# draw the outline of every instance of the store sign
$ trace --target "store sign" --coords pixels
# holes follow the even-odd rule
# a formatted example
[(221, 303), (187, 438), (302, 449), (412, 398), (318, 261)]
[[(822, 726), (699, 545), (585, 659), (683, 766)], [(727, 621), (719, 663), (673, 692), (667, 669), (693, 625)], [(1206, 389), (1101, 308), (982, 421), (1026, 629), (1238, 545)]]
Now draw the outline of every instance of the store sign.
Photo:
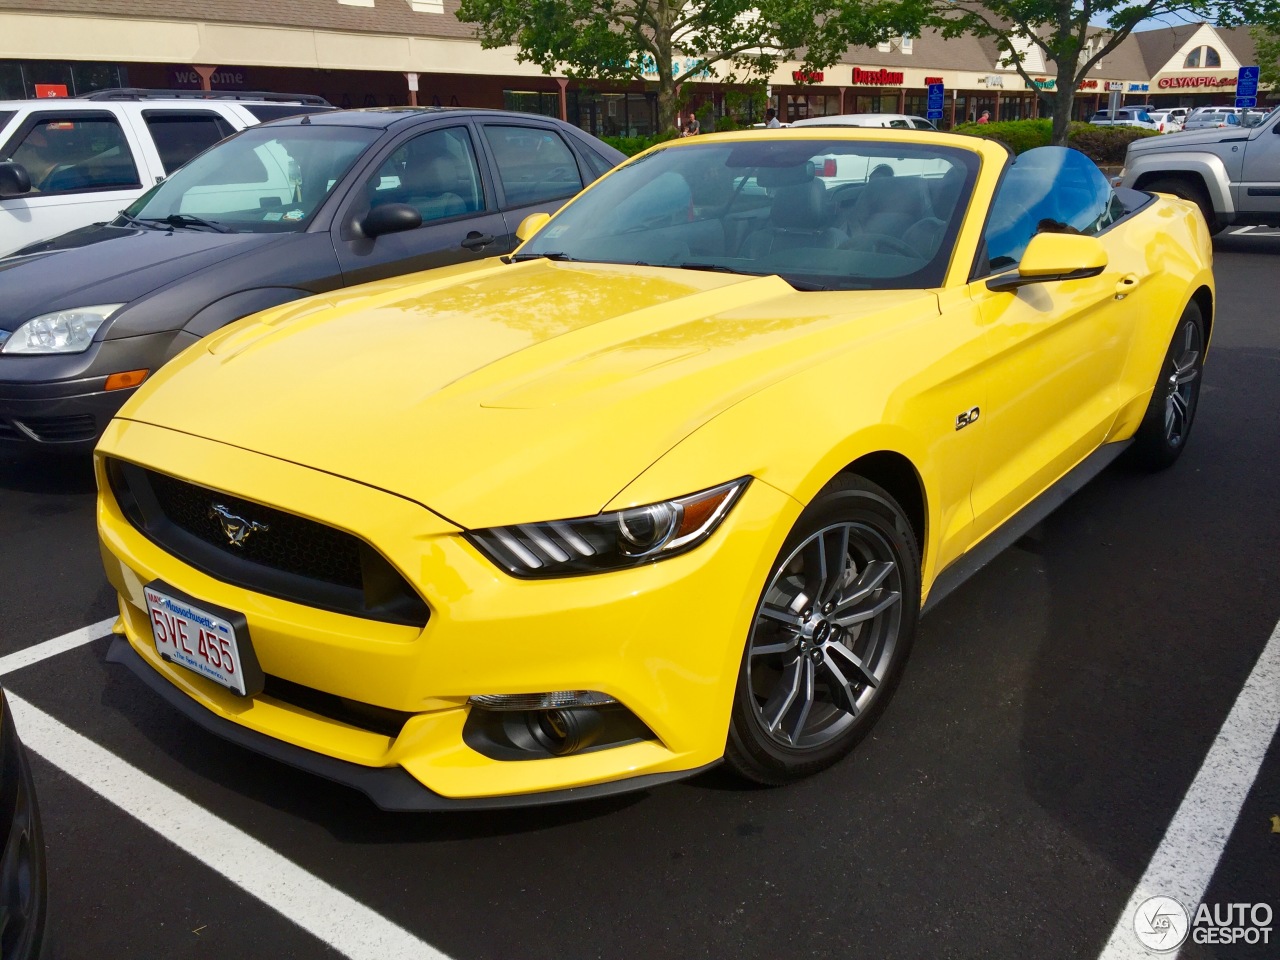
[(990, 75), (979, 78), (979, 82), (989, 88), (999, 88), (1003, 89), (1003, 77), (996, 75)]
[(1099, 81), (1095, 80), (1084, 80), (1078, 85), (1077, 90), (1083, 91), (1084, 90), (1097, 90), (1099, 86)]
[(1037, 77), (1033, 79), (1035, 89), (1046, 90), (1055, 90), (1057, 82), (1055, 78), (1047, 78)]
[(856, 85), (901, 85), (904, 81), (904, 73), (882, 69), (871, 71), (854, 67), (852, 71), (852, 82)]
[(1156, 85), (1162, 89), (1171, 89), (1215, 87), (1235, 87), (1237, 83), (1237, 76), (1218, 77), (1200, 75), (1202, 76), (1172, 77), (1161, 78)]
[[(240, 67), (219, 67), (210, 78), (211, 87), (217, 89), (244, 89), (247, 85), (247, 69)], [(187, 67), (171, 67), (169, 71), (170, 85), (175, 89), (200, 89), (202, 85), (201, 75), (194, 69)]]
[(798, 70), (792, 72), (793, 82), (797, 84), (816, 83), (824, 83), (824, 71), (802, 71)]
[(1124, 83), (1117, 81), (1107, 81), (1106, 89), (1111, 92), (1121, 92), (1124, 88)]
[(926, 87), (938, 84), (944, 84), (944, 77), (925, 77), (924, 80)]
[(41, 99), (48, 98), (64, 98), (69, 96), (66, 84), (35, 84), (36, 97)]
[(1128, 92), (1148, 92), (1150, 88), (1149, 84), (1145, 83), (1129, 83), (1127, 87)]

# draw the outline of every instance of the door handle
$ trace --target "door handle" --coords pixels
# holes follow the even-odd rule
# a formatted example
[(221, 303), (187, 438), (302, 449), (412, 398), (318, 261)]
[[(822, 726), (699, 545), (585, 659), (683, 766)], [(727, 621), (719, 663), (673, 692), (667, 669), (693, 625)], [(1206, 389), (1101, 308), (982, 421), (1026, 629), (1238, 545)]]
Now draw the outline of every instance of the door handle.
[(1115, 299), (1121, 300), (1136, 290), (1141, 280), (1141, 278), (1136, 274), (1131, 273), (1123, 277), (1115, 286)]
[(482, 234), (476, 231), (471, 231), (461, 243), (462, 247), (472, 250), (478, 250), (494, 242), (495, 237), (487, 234)]

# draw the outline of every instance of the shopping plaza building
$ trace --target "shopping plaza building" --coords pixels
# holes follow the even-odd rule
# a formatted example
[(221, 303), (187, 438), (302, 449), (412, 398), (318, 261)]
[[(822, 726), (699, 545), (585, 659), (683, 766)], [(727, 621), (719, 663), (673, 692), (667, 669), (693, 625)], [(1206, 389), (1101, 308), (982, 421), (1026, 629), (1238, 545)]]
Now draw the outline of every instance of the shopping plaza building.
[[(216, 4), (187, 5), (168, 0), (0, 0), (0, 99), (75, 95), (106, 87), (255, 90), (320, 94), (341, 107), (417, 104), (506, 108), (561, 116), (598, 135), (646, 135), (656, 128), (656, 98), (641, 80), (627, 85), (579, 81), (543, 74), (535, 65), (518, 63), (513, 49), (484, 50), (474, 36), (474, 27), (456, 19), (457, 0), (223, 0)], [(941, 82), (945, 87), (944, 127), (989, 112), (993, 120), (1038, 117), (1046, 106), (1018, 73), (1003, 63), (993, 41), (969, 37), (946, 39), (928, 31), (921, 36), (848, 51), (841, 62), (818, 72), (804, 72), (799, 63), (783, 63), (768, 81), (769, 99), (784, 120), (851, 112), (895, 112), (925, 115), (927, 85)], [(1136, 32), (1092, 69), (1074, 106), (1080, 118), (1087, 118), (1118, 89), (1126, 102), (1180, 107), (1232, 103), (1238, 67), (1256, 62), (1249, 31), (1193, 23)], [(687, 109), (711, 106), (713, 116), (724, 114), (726, 85), (716, 82), (713, 70), (705, 81), (686, 85)], [(1051, 90), (1057, 82), (1033, 46), (1027, 53), (1027, 67), (1036, 86)], [(1262, 91), (1273, 105), (1280, 91)]]

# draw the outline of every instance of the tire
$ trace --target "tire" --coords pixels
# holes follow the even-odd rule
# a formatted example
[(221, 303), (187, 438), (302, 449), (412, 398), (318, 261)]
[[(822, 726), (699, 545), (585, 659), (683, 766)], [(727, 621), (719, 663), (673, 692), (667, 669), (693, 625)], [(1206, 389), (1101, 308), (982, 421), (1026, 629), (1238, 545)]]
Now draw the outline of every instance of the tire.
[(1194, 301), (1188, 304), (1179, 320), (1163, 361), (1143, 420), (1135, 434), (1130, 453), (1133, 462), (1149, 470), (1165, 469), (1176, 461), (1185, 447), (1197, 411), (1205, 349), (1205, 326), (1200, 308)]
[[(803, 512), (782, 547), (757, 606), (740, 667), (725, 754), (729, 767), (742, 777), (760, 784), (779, 785), (807, 776), (834, 764), (855, 746), (886, 706), (900, 677), (912, 643), (920, 605), (920, 566), (918, 545), (906, 514), (890, 494), (863, 478), (842, 474), (825, 487)], [(824, 578), (833, 557), (839, 557), (841, 573)]]
[(1227, 226), (1218, 221), (1207, 191), (1198, 180), (1186, 177), (1162, 177), (1145, 183), (1141, 189), (1148, 191), (1167, 193), (1195, 203), (1200, 209), (1211, 235), (1219, 234)]

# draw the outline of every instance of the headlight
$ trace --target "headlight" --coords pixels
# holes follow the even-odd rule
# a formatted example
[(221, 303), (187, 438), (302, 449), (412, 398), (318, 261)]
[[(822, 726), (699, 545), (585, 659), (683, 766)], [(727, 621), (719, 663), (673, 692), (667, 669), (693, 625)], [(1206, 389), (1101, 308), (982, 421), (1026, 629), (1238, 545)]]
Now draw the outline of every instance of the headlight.
[(668, 501), (583, 518), (482, 529), (468, 533), (466, 537), (494, 562), (517, 577), (530, 578), (563, 577), (633, 567), (679, 554), (697, 546), (713, 533), (745, 489), (750, 480), (749, 476), (706, 490)]
[(105, 304), (51, 312), (28, 320), (3, 341), (0, 351), (7, 354), (43, 354), (80, 353), (87, 349), (100, 326), (125, 304)]

